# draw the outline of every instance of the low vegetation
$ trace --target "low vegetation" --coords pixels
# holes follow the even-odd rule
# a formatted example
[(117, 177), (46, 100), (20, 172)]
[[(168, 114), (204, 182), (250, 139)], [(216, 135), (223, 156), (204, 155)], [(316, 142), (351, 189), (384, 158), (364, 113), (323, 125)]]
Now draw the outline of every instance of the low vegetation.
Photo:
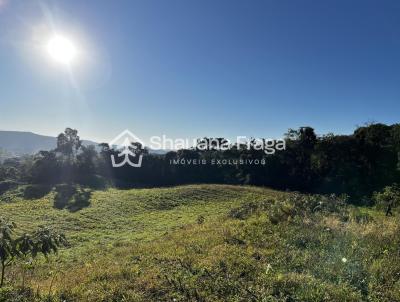
[[(44, 225), (66, 235), (70, 245), (58, 251), (57, 255), (48, 258), (38, 257), (33, 268), (21, 267), (22, 261), (9, 267), (4, 286), (0, 291), (0, 301), (389, 301), (400, 301), (400, 221), (397, 207), (392, 207), (393, 216), (385, 216), (386, 207), (358, 207), (347, 204), (347, 196), (308, 195), (274, 191), (262, 188), (219, 185), (192, 185), (170, 188), (91, 191), (83, 206), (76, 208), (76, 200), (73, 196), (63, 208), (56, 205), (60, 188), (55, 188), (39, 199), (28, 199), (24, 197), (25, 188), (14, 189), (0, 205), (0, 212), (4, 219), (15, 221), (17, 227), (13, 230), (16, 237)], [(88, 189), (78, 187), (73, 189), (73, 194), (83, 195)]]

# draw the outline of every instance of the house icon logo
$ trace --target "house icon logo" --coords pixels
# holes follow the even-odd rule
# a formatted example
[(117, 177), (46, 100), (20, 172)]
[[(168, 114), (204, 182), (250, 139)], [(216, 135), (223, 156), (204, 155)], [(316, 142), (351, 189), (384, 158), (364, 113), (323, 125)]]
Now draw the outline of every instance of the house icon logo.
[(141, 167), (143, 158), (144, 144), (142, 140), (128, 130), (125, 130), (122, 132), (111, 141), (109, 143), (110, 148), (114, 149), (117, 153), (117, 155), (111, 154), (111, 162), (113, 167), (116, 168), (121, 167), (127, 164), (131, 166), (136, 168)]

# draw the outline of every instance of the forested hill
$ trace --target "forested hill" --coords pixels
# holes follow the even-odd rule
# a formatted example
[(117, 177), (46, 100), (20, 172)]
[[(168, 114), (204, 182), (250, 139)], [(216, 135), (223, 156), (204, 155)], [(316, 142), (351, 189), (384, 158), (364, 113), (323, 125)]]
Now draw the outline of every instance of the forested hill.
[[(49, 136), (41, 135), (30, 132), (16, 131), (0, 131), (0, 157), (4, 157), (26, 155), (31, 155), (43, 150), (47, 151), (55, 148), (57, 143), (57, 138)], [(83, 145), (96, 145), (96, 143), (89, 141), (83, 141)]]

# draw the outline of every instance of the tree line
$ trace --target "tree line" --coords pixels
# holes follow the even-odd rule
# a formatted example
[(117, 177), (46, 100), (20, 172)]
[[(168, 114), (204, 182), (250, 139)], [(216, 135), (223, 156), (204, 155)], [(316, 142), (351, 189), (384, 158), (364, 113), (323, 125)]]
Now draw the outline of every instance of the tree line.
[[(141, 168), (134, 168), (128, 165), (118, 168), (113, 168), (110, 159), (112, 154), (117, 158), (119, 151), (105, 143), (94, 146), (83, 146), (77, 130), (68, 128), (58, 136), (56, 149), (49, 151), (40, 151), (37, 155), (5, 160), (0, 167), (0, 190), (10, 182), (53, 185), (63, 183), (74, 183), (92, 187), (112, 186), (123, 187), (152, 186), (164, 186), (193, 183), (218, 183), (266, 186), (283, 190), (293, 190), (312, 193), (324, 193), (347, 194), (358, 203), (367, 202), (363, 197), (369, 197), (374, 192), (394, 183), (400, 183), (400, 124), (388, 125), (376, 123), (358, 127), (351, 135), (339, 135), (329, 134), (317, 136), (312, 127), (302, 127), (296, 130), (290, 129), (285, 135), (286, 149), (270, 155), (253, 146), (249, 148), (237, 145), (227, 150), (220, 150), (211, 143), (225, 138), (202, 138), (199, 142), (210, 142), (209, 147), (200, 149), (195, 147), (169, 152), (165, 154), (155, 154), (146, 150), (142, 151), (143, 159)], [(173, 164), (183, 159), (197, 160), (206, 163), (199, 165), (185, 165)], [(241, 164), (237, 161), (245, 162), (256, 160), (263, 160), (263, 164)], [(139, 152), (141, 145), (131, 145), (131, 152)], [(211, 164), (217, 162), (227, 162), (235, 164)]]

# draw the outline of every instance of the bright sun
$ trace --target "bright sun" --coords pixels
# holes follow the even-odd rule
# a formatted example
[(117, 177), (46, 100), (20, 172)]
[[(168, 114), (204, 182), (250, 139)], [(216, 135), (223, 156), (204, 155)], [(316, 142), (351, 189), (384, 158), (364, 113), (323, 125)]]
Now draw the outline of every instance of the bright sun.
[(77, 52), (75, 45), (68, 39), (62, 36), (57, 35), (57, 36), (52, 37), (49, 41), (47, 45), (47, 50), (51, 57), (57, 62), (63, 64), (68, 65), (72, 63), (76, 56)]

